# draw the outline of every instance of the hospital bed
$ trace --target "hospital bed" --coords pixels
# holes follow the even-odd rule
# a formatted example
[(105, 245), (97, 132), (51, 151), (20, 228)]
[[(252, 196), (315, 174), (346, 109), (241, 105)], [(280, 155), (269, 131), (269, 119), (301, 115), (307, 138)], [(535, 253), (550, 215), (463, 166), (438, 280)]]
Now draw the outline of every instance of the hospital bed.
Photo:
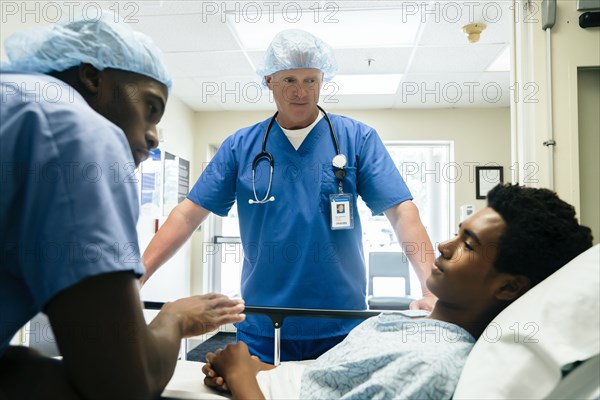
[[(467, 360), (454, 395), (455, 399), (598, 399), (600, 395), (600, 245), (596, 245), (569, 263), (509, 306), (492, 321), (483, 335), (479, 338)], [(163, 399), (224, 399), (229, 397), (203, 386), (202, 364), (183, 360), (178, 362), (174, 375), (163, 393)], [(285, 394), (276, 390), (287, 385), (290, 378), (299, 377), (305, 362), (294, 363), (289, 376), (265, 371), (259, 380), (262, 389), (266, 383), (275, 389), (273, 397), (284, 398)], [(285, 309), (277, 309), (249, 307), (247, 312), (260, 312), (271, 313), (275, 328), (283, 323)], [(310, 316), (341, 318), (339, 312), (328, 310), (316, 310), (316, 315)], [(358, 311), (351, 318), (372, 316), (374, 311)], [(271, 371), (286, 371), (283, 367)], [(298, 311), (291, 310), (292, 314), (298, 315)], [(299, 311), (303, 314), (309, 311)]]

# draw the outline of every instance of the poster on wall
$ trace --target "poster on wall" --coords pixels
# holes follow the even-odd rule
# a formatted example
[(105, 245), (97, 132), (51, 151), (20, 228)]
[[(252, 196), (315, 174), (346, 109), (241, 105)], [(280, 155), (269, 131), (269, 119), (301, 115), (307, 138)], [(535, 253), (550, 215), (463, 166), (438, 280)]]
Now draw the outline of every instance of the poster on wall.
[(158, 218), (163, 216), (167, 216), (177, 204), (186, 198), (189, 188), (189, 173), (190, 165), (189, 161), (181, 158), (171, 153), (158, 149), (151, 151), (148, 159), (140, 164), (139, 172), (141, 177), (140, 194), (140, 204), (142, 215)]
[(167, 216), (178, 203), (178, 157), (168, 152), (164, 152), (164, 167), (163, 206), (162, 216)]
[(189, 189), (189, 161), (179, 157), (179, 167), (178, 190), (178, 202), (183, 201), (186, 197), (188, 193)]
[(141, 214), (156, 217), (161, 216), (162, 204), (162, 170), (161, 149), (156, 149), (151, 151), (148, 159), (141, 163), (140, 167), (141, 173), (140, 203), (141, 209)]

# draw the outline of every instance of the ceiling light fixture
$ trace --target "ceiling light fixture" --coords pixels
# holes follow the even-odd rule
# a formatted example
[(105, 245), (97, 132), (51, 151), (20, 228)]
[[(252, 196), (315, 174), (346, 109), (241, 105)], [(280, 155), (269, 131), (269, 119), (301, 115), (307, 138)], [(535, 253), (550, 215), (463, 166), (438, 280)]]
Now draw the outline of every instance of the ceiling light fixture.
[(471, 23), (471, 24), (464, 25), (462, 29), (463, 31), (467, 36), (470, 43), (474, 43), (479, 41), (482, 31), (486, 29), (486, 24), (482, 23)]
[[(302, 17), (295, 21), (290, 21), (291, 16), (281, 12), (271, 11), (275, 14), (266, 15), (262, 14), (252, 15), (245, 13), (240, 17), (235, 15), (227, 14), (227, 21), (234, 29), (239, 38), (242, 45), (246, 50), (265, 50), (274, 36), (284, 29), (302, 29), (310, 32), (323, 40), (336, 49), (349, 48), (361, 48), (404, 47), (412, 45), (418, 33), (421, 22), (419, 15), (406, 14), (402, 9), (394, 10), (346, 10), (342, 9), (337, 12), (333, 21), (328, 21), (329, 15), (325, 12), (318, 13), (311, 8), (306, 8), (300, 13)], [(357, 29), (356, 26), (367, 27), (363, 29)]]

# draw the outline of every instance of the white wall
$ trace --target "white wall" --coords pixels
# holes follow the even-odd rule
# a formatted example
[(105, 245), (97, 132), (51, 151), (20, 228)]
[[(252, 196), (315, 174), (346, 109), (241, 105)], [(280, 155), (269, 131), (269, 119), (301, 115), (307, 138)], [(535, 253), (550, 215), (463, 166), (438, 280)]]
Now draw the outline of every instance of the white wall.
[(600, 159), (599, 155), (600, 147), (600, 68), (580, 70), (578, 82), (579, 136), (580, 197), (580, 219), (581, 223), (591, 228), (594, 239), (594, 244), (600, 243)]
[[(170, 96), (164, 116), (158, 126), (164, 136), (164, 141), (159, 144), (160, 149), (190, 161), (190, 187), (194, 183), (198, 168), (196, 166), (194, 154), (195, 120), (195, 114), (190, 108), (174, 96)], [(186, 296), (191, 292), (190, 270), (196, 264), (192, 264), (192, 247), (190, 243), (186, 243), (173, 258), (154, 274), (152, 278), (146, 283), (141, 292), (143, 300), (162, 301), (167, 301)], [(138, 237), (141, 253), (146, 248), (154, 233), (155, 227), (155, 219), (141, 214), (138, 224)], [(158, 222), (163, 223), (166, 218), (161, 218)]]
[[(581, 70), (592, 67), (600, 68), (600, 28), (583, 29), (578, 25), (579, 16), (583, 13), (576, 10), (576, 0), (557, 0), (556, 22), (551, 30), (543, 31), (541, 25), (541, 0), (535, 0), (527, 16), (522, 10), (520, 18), (515, 17), (514, 25), (516, 36), (514, 58), (515, 81), (521, 88), (526, 84), (533, 84), (538, 90), (532, 102), (525, 102), (523, 97), (514, 99), (513, 115), (515, 140), (515, 154), (521, 164), (531, 163), (539, 168), (535, 180), (528, 182), (531, 186), (552, 188), (564, 200), (575, 207), (580, 220), (591, 227), (595, 234), (600, 230), (597, 211), (589, 213), (581, 208), (597, 210), (598, 177), (597, 161), (600, 156), (597, 139), (600, 129), (597, 121), (598, 107), (587, 104), (579, 104), (578, 79)], [(552, 137), (557, 144), (550, 150), (542, 144)], [(583, 132), (580, 126), (582, 122), (591, 130), (592, 136)], [(590, 186), (595, 186), (591, 191), (596, 196), (589, 200)], [(521, 9), (525, 4), (525, 0), (518, 0)], [(597, 102), (597, 94), (591, 99)], [(584, 138), (585, 143), (580, 143), (580, 138)], [(593, 205), (586, 207), (586, 202)], [(596, 160), (591, 163), (585, 160)]]
[[(581, 13), (576, 10), (576, 2), (569, 0), (559, 0), (558, 4), (556, 24), (552, 30), (553, 106), (556, 147), (554, 170), (555, 176), (555, 189), (563, 199), (573, 204), (579, 211), (579, 179), (578, 136), (577, 71), (578, 67), (600, 66), (600, 28), (583, 29), (578, 26), (578, 18)], [(596, 149), (599, 156), (600, 149)]]
[[(579, 171), (578, 113), (577, 72), (580, 67), (600, 66), (600, 28), (583, 29), (578, 26), (578, 19), (581, 13), (576, 10), (576, 0), (558, 0), (557, 5), (556, 22), (551, 32), (551, 43), (553, 134), (556, 145), (554, 152), (554, 189), (562, 199), (574, 205), (578, 212), (580, 204)], [(547, 121), (548, 113), (546, 107), (548, 92), (546, 62), (546, 32), (541, 29), (541, 22), (528, 24), (530, 57), (528, 68), (530, 68), (530, 80), (540, 88), (539, 97), (540, 101), (525, 118), (531, 118), (535, 131), (521, 133), (535, 136), (531, 159), (540, 166), (539, 174), (541, 178), (539, 186), (550, 187), (547, 158), (547, 150), (541, 143), (548, 138), (549, 125)], [(534, 0), (540, 10), (541, 0)], [(596, 154), (600, 155), (600, 149), (596, 149)], [(538, 12), (537, 16), (538, 22), (540, 17)]]

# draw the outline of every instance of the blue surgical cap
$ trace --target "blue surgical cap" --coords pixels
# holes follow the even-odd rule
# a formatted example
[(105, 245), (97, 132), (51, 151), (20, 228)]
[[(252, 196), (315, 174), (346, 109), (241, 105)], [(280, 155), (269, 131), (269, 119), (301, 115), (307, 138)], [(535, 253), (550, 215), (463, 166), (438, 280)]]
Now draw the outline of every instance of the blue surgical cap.
[(337, 70), (337, 65), (334, 54), (333, 49), (327, 44), (320, 39), (308, 32), (296, 29), (291, 29), (282, 31), (276, 35), (270, 44), (266, 52), (262, 66), (258, 68), (257, 73), (261, 78), (268, 76), (276, 72), (290, 69), (305, 68), (313, 68), (320, 69), (324, 74), (324, 78), (325, 82), (329, 81), (334, 77)]
[(84, 63), (89, 63), (99, 70), (110, 68), (128, 71), (150, 77), (164, 84), (170, 89), (173, 84), (161, 52), (148, 36), (133, 30), (126, 24), (113, 22), (114, 14), (105, 11), (101, 18), (80, 20), (48, 27), (27, 29), (10, 35), (4, 43), (9, 63), (2, 65), (2, 69), (14, 71), (48, 73), (52, 71), (62, 71)]

